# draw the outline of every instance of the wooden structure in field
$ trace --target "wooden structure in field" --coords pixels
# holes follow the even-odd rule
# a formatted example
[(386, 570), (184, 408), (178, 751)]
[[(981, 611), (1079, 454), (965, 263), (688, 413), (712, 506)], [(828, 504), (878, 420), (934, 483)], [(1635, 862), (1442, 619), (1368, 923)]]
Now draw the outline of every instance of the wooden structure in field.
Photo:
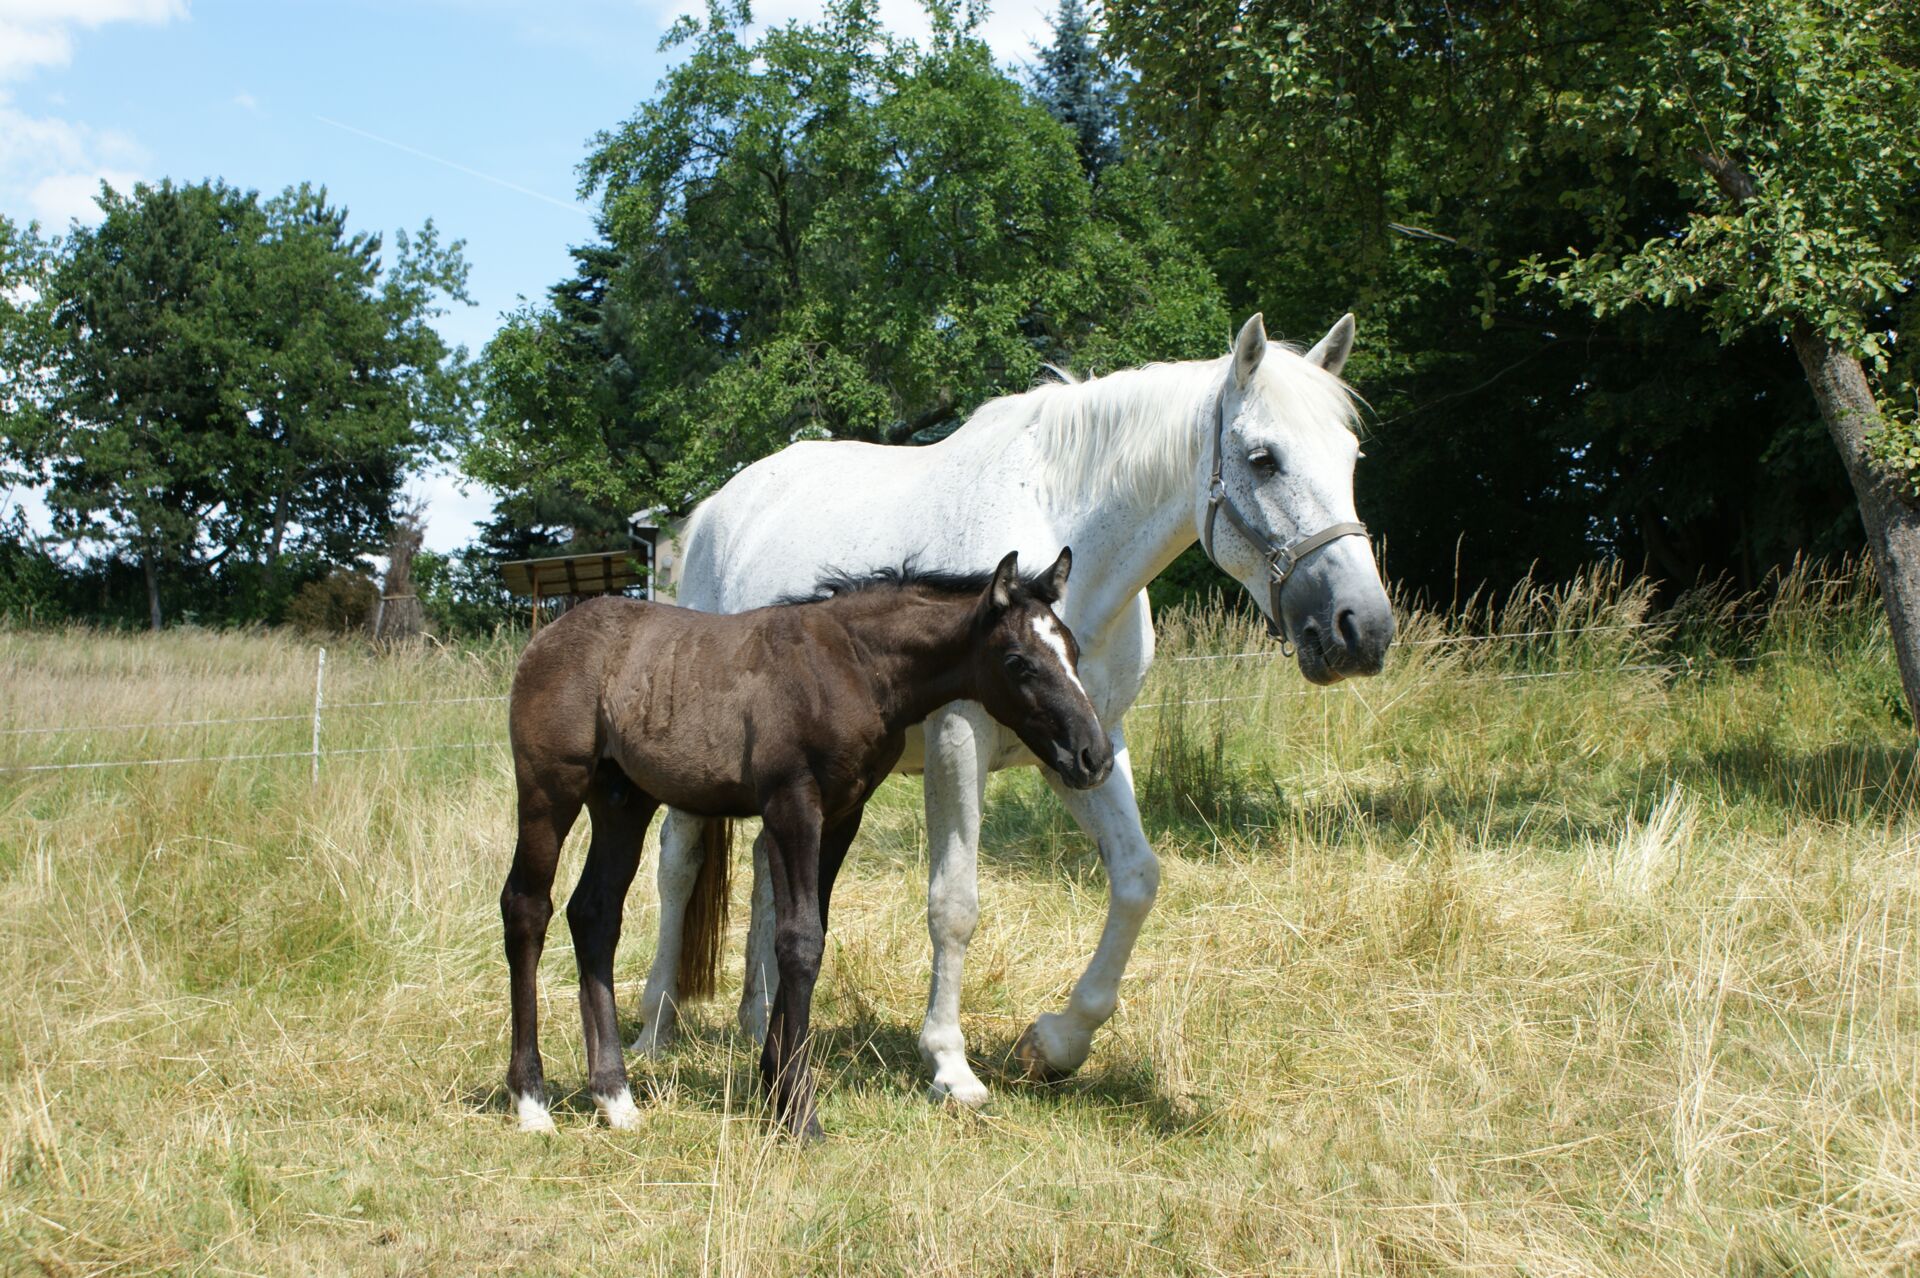
[(508, 592), (531, 599), (531, 629), (538, 632), (541, 603), (563, 598), (573, 599), (609, 594), (625, 594), (636, 586), (648, 586), (651, 577), (646, 567), (635, 561), (644, 558), (643, 552), (611, 551), (513, 561), (500, 565)]

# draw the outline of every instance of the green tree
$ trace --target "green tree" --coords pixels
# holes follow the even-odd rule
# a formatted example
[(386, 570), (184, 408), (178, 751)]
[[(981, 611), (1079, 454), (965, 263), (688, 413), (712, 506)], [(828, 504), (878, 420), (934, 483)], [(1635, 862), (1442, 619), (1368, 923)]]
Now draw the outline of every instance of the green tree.
[(45, 346), (35, 366), (48, 370), (33, 407), (45, 430), (10, 441), (15, 460), (45, 480), (57, 536), (105, 546), (141, 564), (150, 626), (161, 626), (163, 575), (212, 570), (233, 577), (243, 561), (261, 566), (270, 584), (292, 527), (306, 554), (321, 563), (345, 564), (382, 545), (393, 500), (408, 467), (439, 445), (460, 418), (461, 361), (427, 325), (441, 295), (462, 296), (465, 268), (457, 245), (442, 247), (430, 222), (417, 237), (400, 236), (394, 265), (382, 271), (378, 238), (347, 233), (344, 213), (328, 205), (323, 192), (299, 186), (267, 202), (217, 181), (183, 186), (164, 182), (122, 194), (103, 187), (100, 225), (76, 230), (59, 248), (39, 300)]
[(1118, 79), (1102, 52), (1084, 0), (1061, 0), (1052, 21), (1053, 41), (1041, 51), (1033, 76), (1035, 93), (1048, 110), (1073, 136), (1083, 167), (1093, 176), (1120, 160), (1119, 117), (1123, 98)]
[(1611, 236), (1634, 245), (1684, 232), (1694, 190), (1647, 163), (1645, 131), (1622, 117), (1601, 128), (1579, 105), (1628, 92), (1610, 51), (1639, 47), (1669, 6), (1619, 6), (1582, 0), (1346, 6), (1292, 0), (1252, 7), (1208, 0), (1172, 8), (1121, 0), (1106, 7), (1111, 44), (1139, 76), (1129, 128), (1166, 175), (1183, 220), (1237, 304), (1263, 303), (1282, 328), (1309, 333), (1325, 311), (1354, 308), (1365, 328), (1352, 370), (1377, 410), (1361, 500), (1387, 538), (1389, 570), (1442, 596), (1456, 581), (1508, 583), (1537, 565), (1565, 574), (1596, 554), (1618, 554), (1681, 582), (1726, 573), (1751, 583), (1798, 551), (1851, 549), (1860, 537), (1844, 470), (1824, 444), (1815, 396), (1774, 330), (1727, 331), (1693, 310), (1595, 308), (1515, 275), (1515, 263), (1536, 255), (1603, 251)]
[(591, 318), (568, 315), (564, 298), (518, 315), (487, 350), (485, 427), (468, 457), (469, 472), (510, 493), (534, 472), (604, 509), (684, 508), (743, 465), (802, 437), (921, 443), (942, 436), (984, 398), (1028, 386), (1048, 361), (1092, 369), (1217, 351), (1228, 326), (1211, 274), (1158, 213), (1151, 184), (1116, 169), (1095, 188), (1083, 174), (1072, 136), (1002, 70), (949, 6), (933, 7), (934, 37), (922, 48), (881, 31), (865, 5), (844, 3), (817, 23), (790, 23), (747, 43), (743, 8), (715, 7), (703, 22), (684, 20), (668, 39), (685, 56), (631, 121), (599, 137), (584, 167), (586, 189), (600, 196), (608, 256)]

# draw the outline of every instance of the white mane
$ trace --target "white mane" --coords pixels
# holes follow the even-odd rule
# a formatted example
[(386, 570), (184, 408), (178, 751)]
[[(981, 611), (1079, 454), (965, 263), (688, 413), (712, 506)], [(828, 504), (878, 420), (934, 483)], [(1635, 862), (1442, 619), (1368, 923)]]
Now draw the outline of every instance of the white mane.
[[(1055, 496), (1079, 506), (1113, 498), (1158, 505), (1189, 484), (1202, 450), (1209, 445), (1214, 398), (1227, 374), (1228, 358), (1151, 364), (1083, 381), (1071, 378), (983, 404), (961, 431), (1006, 428), (1011, 438), (1030, 433), (1044, 465), (1048, 485)], [(1357, 420), (1355, 396), (1346, 383), (1309, 362), (1293, 347), (1273, 342), (1254, 377), (1264, 403), (1289, 433), (1311, 434), (1333, 423), (1350, 430)]]

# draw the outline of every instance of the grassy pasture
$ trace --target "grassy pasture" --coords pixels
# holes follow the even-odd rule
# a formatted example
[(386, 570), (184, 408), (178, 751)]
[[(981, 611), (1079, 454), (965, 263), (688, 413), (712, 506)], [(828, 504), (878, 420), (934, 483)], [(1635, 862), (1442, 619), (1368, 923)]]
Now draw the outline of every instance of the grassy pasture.
[[(1920, 1271), (1920, 876), (1911, 739), (1871, 592), (1857, 580), (1792, 579), (1770, 618), (1735, 600), (1695, 600), (1671, 626), (1645, 627), (1647, 593), (1605, 574), (1449, 620), (1414, 616), (1383, 679), (1318, 693), (1303, 684), (1240, 620), (1171, 616), (1132, 742), (1164, 884), (1112, 1022), (1080, 1077), (1051, 1088), (1011, 1080), (1004, 1058), (1033, 1013), (1057, 1005), (1091, 949), (1105, 908), (1098, 858), (1030, 773), (995, 778), (982, 856), (983, 919), (968, 962), (965, 1025), (997, 1104), (981, 1116), (930, 1107), (914, 1042), (925, 992), (924, 841), (916, 781), (887, 784), (840, 883), (816, 1015), (828, 1143), (803, 1152), (772, 1136), (758, 1105), (755, 1054), (731, 1030), (731, 1002), (696, 1009), (670, 1058), (631, 1064), (646, 1123), (638, 1134), (597, 1128), (586, 1096), (568, 931), (557, 914), (543, 970), (543, 1035), (561, 1133), (521, 1137), (503, 1108), (507, 1004), (496, 900), (510, 848), (511, 790), (499, 702), (511, 665), (510, 646), (330, 654), (328, 702), (439, 698), (438, 705), (337, 708), (325, 719), (328, 749), (480, 743), (480, 748), (328, 755), (314, 787), (304, 758), (0, 776), (0, 1273), (607, 1273), (1837, 1275)], [(69, 736), (0, 735), (0, 764), (305, 750), (313, 649), (286, 636), (175, 632), (157, 637), (0, 631), (0, 729), (286, 714), (286, 721)], [(636, 1005), (655, 920), (644, 870), (618, 969), (623, 1012)], [(1559, 632), (1490, 644), (1457, 641), (1486, 630)], [(582, 829), (563, 864), (561, 901), (580, 860)], [(737, 991), (741, 907), (726, 978)]]

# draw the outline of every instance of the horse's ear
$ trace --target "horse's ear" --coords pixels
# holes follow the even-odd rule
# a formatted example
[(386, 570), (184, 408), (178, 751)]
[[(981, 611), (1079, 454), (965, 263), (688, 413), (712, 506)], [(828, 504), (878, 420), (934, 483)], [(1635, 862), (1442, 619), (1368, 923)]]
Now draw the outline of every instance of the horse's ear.
[(1017, 550), (1008, 553), (1000, 562), (994, 572), (988, 593), (990, 606), (996, 610), (1004, 610), (1011, 605), (1014, 587), (1017, 581)]
[(1341, 373), (1353, 346), (1355, 335), (1355, 321), (1352, 313), (1347, 313), (1338, 320), (1321, 340), (1304, 357), (1309, 361), (1337, 376)]
[(1237, 388), (1243, 388), (1266, 354), (1267, 342), (1262, 313), (1255, 313), (1243, 326), (1234, 342), (1233, 365), (1235, 384)]
[(1070, 546), (1063, 546), (1059, 556), (1044, 577), (1045, 588), (1051, 603), (1058, 603), (1063, 599), (1072, 565), (1072, 554)]

